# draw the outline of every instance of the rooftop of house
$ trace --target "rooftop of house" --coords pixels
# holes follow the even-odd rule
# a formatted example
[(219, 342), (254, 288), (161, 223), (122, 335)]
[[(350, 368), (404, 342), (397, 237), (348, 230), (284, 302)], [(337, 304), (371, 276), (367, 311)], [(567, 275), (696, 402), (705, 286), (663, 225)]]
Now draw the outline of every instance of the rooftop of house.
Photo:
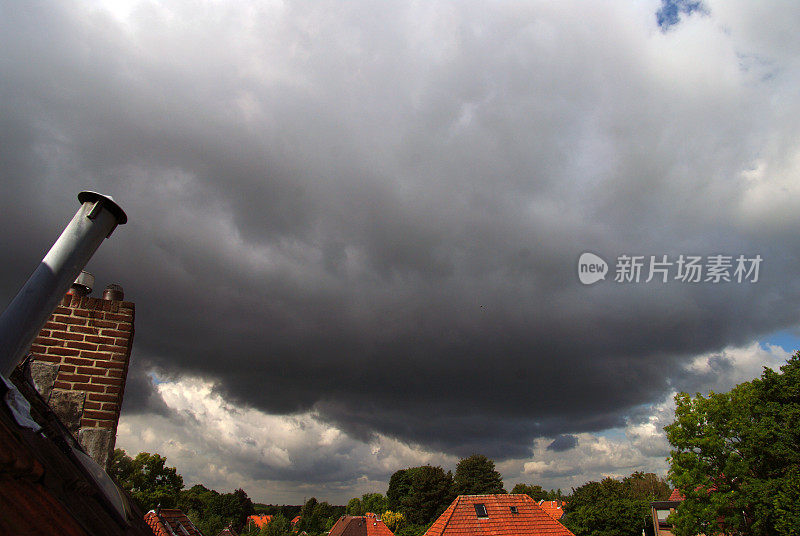
[(569, 530), (551, 516), (535, 501), (525, 494), (498, 494), (494, 495), (460, 495), (454, 501), (426, 532), (424, 536), (467, 536), (480, 535), (507, 536), (523, 535), (528, 536), (575, 536)]
[(138, 508), (124, 491), (118, 488), (101, 467), (89, 457), (32, 385), (22, 369), (17, 369), (12, 376), (13, 384), (0, 375), (0, 490), (0, 534), (59, 534), (67, 536), (87, 536), (91, 534), (118, 535), (153, 535), (145, 524)]
[(681, 501), (685, 499), (685, 498), (680, 492), (678, 489), (674, 489), (671, 494), (668, 500), (671, 501)]
[(257, 527), (262, 528), (268, 524), (272, 520), (273, 516), (271, 515), (251, 515), (247, 518), (249, 522), (253, 522)]
[(367, 514), (364, 516), (344, 516), (340, 517), (331, 529), (329, 536), (395, 536), (392, 532), (383, 522), (379, 517), (374, 514)]
[(539, 504), (550, 516), (557, 520), (561, 518), (564, 513), (563, 508), (564, 502), (557, 500), (545, 501), (547, 500), (540, 500)]
[(155, 536), (203, 536), (202, 533), (180, 509), (156, 509), (148, 512), (144, 517), (145, 521), (152, 530)]
[(293, 525), (297, 523), (302, 518), (300, 517), (302, 516), (298, 515), (291, 520), (291, 524)]

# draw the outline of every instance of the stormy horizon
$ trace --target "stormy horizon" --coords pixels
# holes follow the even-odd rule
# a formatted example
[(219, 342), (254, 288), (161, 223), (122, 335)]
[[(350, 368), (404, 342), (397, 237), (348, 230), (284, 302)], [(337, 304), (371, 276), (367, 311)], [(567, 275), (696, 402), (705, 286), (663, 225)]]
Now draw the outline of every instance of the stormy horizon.
[(335, 2), (247, 1), (235, 3), (134, 0), (76, 2), (50, 0), (22, 5), (0, 1), (0, 178), (7, 200), (0, 214), (0, 236), (7, 260), (0, 269), (0, 304), (7, 305), (76, 211), (78, 191), (92, 190), (113, 196), (130, 218), (100, 248), (86, 268), (96, 276), (96, 293), (117, 282), (136, 306), (135, 336), (116, 445), (131, 454), (145, 451), (163, 454), (187, 481), (226, 491), (242, 487), (255, 502), (297, 504), (310, 495), (339, 505), (368, 492), (384, 492), (393, 471), (429, 463), (453, 470), (459, 458), (480, 452), (495, 460), (509, 490), (517, 482), (567, 490), (593, 479), (645, 471), (665, 475), (669, 448), (662, 427), (673, 421), (674, 393), (723, 391), (782, 364), (799, 348), (797, 266), (800, 133), (798, 125), (800, 65), (800, 9), (790, 3), (649, 0), (641, 2)]

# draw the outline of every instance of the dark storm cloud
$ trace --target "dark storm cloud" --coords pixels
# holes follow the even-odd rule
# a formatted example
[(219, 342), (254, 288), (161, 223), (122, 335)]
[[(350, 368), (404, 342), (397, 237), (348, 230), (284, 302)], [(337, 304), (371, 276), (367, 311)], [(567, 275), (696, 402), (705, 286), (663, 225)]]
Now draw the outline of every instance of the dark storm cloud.
[[(712, 54), (702, 74), (672, 58), (690, 74), (664, 75), (641, 50), (657, 29), (654, 18), (617, 8), (581, 7), (590, 24), (553, 10), (460, 4), (415, 9), (395, 2), (384, 6), (296, 5), (209, 6), (204, 15), (180, 3), (170, 7), (142, 4), (123, 25), (100, 9), (56, 3), (4, 7), (0, 30), (0, 176), (8, 204), (2, 213), (4, 249), (20, 253), (0, 268), (4, 300), (10, 298), (77, 207), (73, 196), (84, 187), (113, 194), (131, 219), (104, 244), (89, 267), (100, 281), (120, 282), (137, 306), (135, 355), (167, 374), (212, 377), (228, 399), (271, 412), (287, 413), (311, 409), (359, 438), (379, 433), (458, 455), (482, 452), (498, 458), (527, 455), (535, 439), (619, 427), (633, 408), (662, 398), (689, 358), (796, 324), (800, 282), (793, 275), (799, 249), (796, 210), (755, 204), (749, 195), (764, 184), (741, 176), (796, 135), (768, 99), (772, 91), (793, 110), (796, 96), (781, 92), (793, 70), (769, 87)], [(758, 284), (602, 283), (587, 288), (577, 281), (575, 261), (588, 249), (612, 262), (618, 255), (759, 254), (765, 259)], [(126, 394), (126, 411), (153, 411), (152, 385), (135, 364)]]
[(565, 434), (557, 437), (546, 447), (548, 451), (549, 450), (556, 452), (561, 452), (566, 451), (572, 449), (576, 447), (578, 443), (577, 437), (570, 435)]
[(153, 414), (166, 416), (169, 415), (169, 409), (166, 405), (161, 397), (159, 397), (154, 388), (153, 378), (147, 373), (147, 369), (142, 366), (143, 364), (141, 359), (136, 359), (129, 368), (126, 380), (122, 411), (125, 415)]

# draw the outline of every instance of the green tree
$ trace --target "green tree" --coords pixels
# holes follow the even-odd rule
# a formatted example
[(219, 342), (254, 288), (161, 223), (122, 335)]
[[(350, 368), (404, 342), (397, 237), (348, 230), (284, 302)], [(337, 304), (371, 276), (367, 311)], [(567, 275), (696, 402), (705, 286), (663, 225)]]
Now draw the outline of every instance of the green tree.
[(402, 507), (402, 502), (410, 493), (412, 482), (413, 470), (410, 468), (396, 471), (390, 478), (388, 489), (386, 495), (388, 502), (388, 507), (393, 510), (400, 510)]
[(313, 512), (318, 503), (316, 497), (312, 497), (306, 501), (301, 508), (300, 513), (301, 518), (295, 526), (295, 529), (299, 532), (305, 531), (309, 533), (314, 533), (313, 528), (317, 523), (312, 518)]
[(650, 502), (655, 501), (663, 501), (668, 499), (671, 493), (671, 488), (666, 479), (653, 473), (646, 473), (639, 471), (632, 474), (622, 481), (629, 486), (634, 497)]
[(496, 494), (501, 493), (506, 493), (504, 488), (501, 474), (495, 470), (495, 466), (494, 462), (485, 456), (480, 454), (474, 454), (466, 458), (461, 459), (456, 468), (454, 480), (454, 491), (456, 495)]
[(197, 514), (184, 512), (201, 532), (205, 535), (212, 534), (218, 534), (226, 525), (221, 517), (216, 515), (210, 515), (203, 517), (196, 517)]
[(668, 439), (673, 447), (670, 460), (670, 479), (686, 498), (671, 518), (675, 534), (682, 536), (701, 533), (709, 535), (728, 533), (747, 535), (795, 535), (800, 522), (800, 448), (800, 352), (794, 354), (778, 372), (765, 368), (760, 378), (739, 385), (727, 393), (710, 393), (707, 398), (698, 393), (694, 398), (684, 393), (676, 395), (675, 422), (665, 428)]
[(623, 479), (623, 483), (629, 487), (632, 498), (639, 501), (641, 505), (640, 508), (641, 526), (645, 527), (646, 534), (652, 535), (654, 530), (652, 526), (652, 515), (650, 504), (654, 501), (663, 501), (668, 499), (671, 494), (671, 488), (666, 479), (653, 473), (646, 473), (638, 471)]
[(345, 508), (332, 506), (328, 503), (324, 501), (320, 503), (314, 496), (305, 502), (300, 511), (301, 520), (295, 525), (294, 530), (298, 532), (306, 531), (310, 535), (321, 534), (335, 522), (336, 518), (345, 513)]
[(606, 478), (599, 482), (593, 481), (576, 488), (564, 506), (565, 515), (560, 521), (577, 536), (640, 536), (644, 527), (643, 515), (649, 508), (649, 503), (635, 497), (629, 484), (612, 478)]
[(286, 517), (281, 514), (276, 514), (266, 526), (261, 529), (260, 536), (284, 536), (289, 535), (292, 529), (290, 521)]
[(244, 490), (238, 489), (231, 493), (222, 494), (198, 484), (187, 490), (182, 490), (179, 494), (177, 502), (178, 507), (188, 515), (193, 521), (197, 520), (209, 528), (217, 527), (217, 521), (225, 527), (229, 525), (239, 532), (245, 524), (247, 516), (254, 513), (253, 504)]
[(536, 501), (544, 500), (548, 500), (549, 493), (540, 486), (538, 485), (528, 485), (519, 483), (514, 486), (511, 492), (513, 494), (526, 494)]
[(372, 513), (379, 515), (388, 509), (388, 501), (381, 493), (369, 493), (363, 495), (361, 500), (364, 513)]
[(395, 536), (421, 536), (425, 533), (428, 528), (430, 524), (429, 523), (423, 524), (415, 524), (407, 522), (400, 526), (400, 528), (396, 531), (394, 531)]
[(365, 514), (364, 506), (360, 498), (355, 497), (355, 498), (350, 499), (346, 507), (346, 511), (347, 515), (354, 516), (361, 516)]
[(452, 501), (454, 497), (452, 490), (453, 486), (452, 472), (445, 472), (441, 467), (426, 465), (406, 470), (410, 472), (410, 487), (408, 493), (402, 500), (402, 511), (407, 520), (413, 525), (426, 525), (432, 523), (447, 507)]
[(169, 508), (176, 506), (180, 490), (183, 488), (183, 479), (174, 467), (166, 467), (166, 458), (156, 454), (142, 452), (132, 459), (121, 449), (116, 449), (113, 455), (109, 469), (111, 476), (116, 479), (120, 486), (129, 491), (133, 497), (139, 504), (143, 510), (148, 511), (158, 506)]
[(107, 473), (116, 480), (118, 484), (123, 485), (123, 482), (128, 479), (133, 471), (133, 460), (122, 448), (115, 448), (110, 460)]

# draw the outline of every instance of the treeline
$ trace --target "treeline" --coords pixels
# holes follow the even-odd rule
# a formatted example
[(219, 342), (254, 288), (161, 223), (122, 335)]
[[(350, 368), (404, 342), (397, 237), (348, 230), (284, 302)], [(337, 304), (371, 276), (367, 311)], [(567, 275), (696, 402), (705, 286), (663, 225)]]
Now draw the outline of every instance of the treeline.
[(230, 526), (238, 531), (245, 527), (246, 517), (254, 513), (254, 506), (244, 490), (238, 489), (231, 493), (220, 493), (199, 484), (183, 490), (184, 485), (182, 477), (175, 468), (166, 466), (166, 458), (160, 455), (143, 452), (132, 458), (122, 449), (116, 449), (113, 454), (108, 473), (125, 489), (129, 492), (145, 513), (160, 506), (160, 508), (180, 508), (205, 535), (216, 535), (224, 528)]
[(666, 480), (652, 473), (636, 472), (620, 480), (608, 477), (598, 482), (592, 481), (572, 490), (571, 494), (564, 499), (564, 515), (560, 521), (577, 536), (605, 535), (626, 536), (655, 535), (651, 515), (651, 501), (667, 500), (672, 490)]
[[(229, 525), (242, 534), (266, 536), (288, 536), (305, 532), (310, 536), (323, 536), (342, 515), (377, 514), (396, 536), (421, 536), (458, 495), (493, 494), (506, 493), (502, 478), (491, 459), (479, 454), (460, 459), (454, 473), (439, 466), (426, 465), (398, 470), (391, 476), (386, 494), (370, 493), (351, 499), (346, 506), (335, 506), (312, 497), (301, 506), (253, 504), (242, 488), (230, 493), (220, 493), (199, 484), (183, 490), (183, 479), (174, 468), (166, 467), (166, 459), (158, 454), (140, 453), (133, 459), (120, 449), (116, 449), (109, 472), (133, 497), (146, 512), (157, 507), (182, 509), (204, 534), (214, 535)], [(651, 473), (637, 472), (621, 480), (607, 478), (599, 482), (589, 482), (565, 495), (559, 490), (544, 490), (540, 485), (518, 483), (511, 492), (528, 494), (534, 500), (563, 500), (565, 516), (560, 521), (578, 536), (603, 533), (635, 536), (653, 533), (650, 518), (650, 501), (667, 499), (671, 490), (665, 480)], [(253, 513), (272, 515), (271, 523), (261, 528), (246, 520)], [(291, 521), (299, 515), (300, 519), (293, 526)]]
[[(252, 523), (246, 526), (243, 534), (251, 535), (256, 534), (266, 536), (280, 536), (305, 532), (310, 535), (319, 535), (329, 531), (333, 525), (345, 512), (345, 507), (332, 505), (324, 501), (320, 503), (315, 497), (311, 497), (302, 506), (278, 505), (254, 505), (257, 513), (273, 516), (268, 525), (260, 529)], [(299, 514), (300, 518), (293, 526), (291, 521)]]
[(290, 520), (297, 516), (300, 512), (302, 505), (278, 505), (258, 503), (254, 503), (254, 509), (256, 514), (263, 515), (281, 515)]

